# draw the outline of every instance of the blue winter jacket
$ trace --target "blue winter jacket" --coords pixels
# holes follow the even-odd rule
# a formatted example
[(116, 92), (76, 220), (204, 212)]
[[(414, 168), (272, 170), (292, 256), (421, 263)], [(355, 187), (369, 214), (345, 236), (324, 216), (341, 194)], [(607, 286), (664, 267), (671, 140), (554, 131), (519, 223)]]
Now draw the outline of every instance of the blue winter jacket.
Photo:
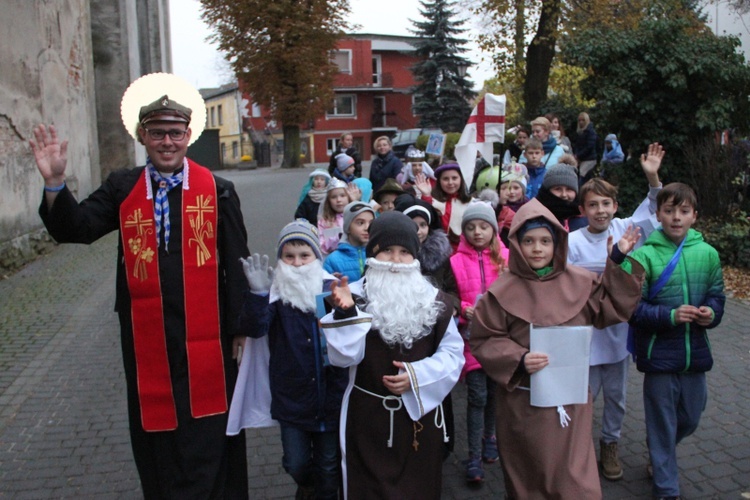
[(350, 283), (359, 280), (363, 275), (366, 259), (366, 247), (353, 247), (350, 243), (341, 241), (335, 251), (328, 255), (324, 263), (324, 269), (330, 273), (339, 273), (348, 277)]
[(335, 431), (338, 427), (342, 398), (348, 383), (348, 369), (331, 366), (325, 362), (324, 344), (315, 314), (307, 313), (277, 300), (269, 304), (269, 295), (262, 296), (247, 292), (241, 322), (250, 337), (258, 338), (269, 334), (270, 362), (271, 416), (278, 421), (312, 432)]
[[(706, 328), (713, 328), (720, 324), (724, 311), (725, 300), (722, 272), (718, 252), (705, 242), (701, 234), (693, 229), (689, 230), (679, 261), (669, 279), (653, 300), (648, 300), (649, 290), (657, 281), (678, 247), (660, 229), (653, 232), (641, 247), (630, 255), (644, 266), (646, 273), (642, 299), (630, 321), (631, 326), (635, 328), (634, 335), (637, 367), (639, 371), (656, 373), (705, 372), (712, 368), (713, 361)], [(713, 321), (705, 328), (695, 323), (674, 324), (674, 310), (682, 304), (690, 304), (697, 307), (708, 306), (714, 311)]]
[(391, 150), (384, 156), (377, 155), (371, 162), (369, 178), (372, 184), (372, 188), (373, 192), (377, 192), (384, 184), (388, 178), (396, 179), (396, 178), (403, 168), (403, 164), (395, 155)]

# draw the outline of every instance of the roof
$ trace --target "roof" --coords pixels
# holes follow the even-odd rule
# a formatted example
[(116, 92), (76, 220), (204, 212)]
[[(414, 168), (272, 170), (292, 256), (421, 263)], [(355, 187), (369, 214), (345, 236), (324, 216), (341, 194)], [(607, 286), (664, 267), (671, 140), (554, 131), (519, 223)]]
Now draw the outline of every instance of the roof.
[(372, 50), (377, 51), (414, 52), (417, 48), (413, 45), (420, 40), (420, 37), (362, 33), (352, 33), (346, 35), (346, 38), (365, 40), (371, 40)]
[(220, 96), (224, 94), (230, 93), (235, 91), (239, 88), (237, 82), (233, 82), (228, 84), (223, 85), (217, 88), (209, 88), (199, 89), (199, 92), (202, 98), (205, 100)]

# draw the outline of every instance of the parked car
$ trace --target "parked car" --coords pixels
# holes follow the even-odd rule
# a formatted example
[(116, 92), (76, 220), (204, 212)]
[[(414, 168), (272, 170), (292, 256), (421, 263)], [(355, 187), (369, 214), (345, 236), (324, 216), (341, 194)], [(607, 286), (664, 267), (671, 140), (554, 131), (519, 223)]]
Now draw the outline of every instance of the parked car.
[(419, 136), (425, 134), (438, 133), (443, 134), (442, 130), (438, 128), (414, 128), (410, 129), (399, 130), (392, 139), (392, 150), (397, 157), (403, 160), (405, 157), (406, 150), (416, 142)]

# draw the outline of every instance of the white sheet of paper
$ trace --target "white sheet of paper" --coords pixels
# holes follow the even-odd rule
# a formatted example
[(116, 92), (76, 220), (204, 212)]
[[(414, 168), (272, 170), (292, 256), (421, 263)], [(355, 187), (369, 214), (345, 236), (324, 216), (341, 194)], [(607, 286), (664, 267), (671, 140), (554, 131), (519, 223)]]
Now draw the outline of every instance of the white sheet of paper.
[(530, 339), (530, 351), (546, 353), (549, 358), (549, 364), (541, 370), (530, 376), (530, 401), (532, 406), (543, 407), (551, 407), (569, 404), (582, 404), (588, 402), (590, 348), (593, 326), (535, 327), (531, 324)]

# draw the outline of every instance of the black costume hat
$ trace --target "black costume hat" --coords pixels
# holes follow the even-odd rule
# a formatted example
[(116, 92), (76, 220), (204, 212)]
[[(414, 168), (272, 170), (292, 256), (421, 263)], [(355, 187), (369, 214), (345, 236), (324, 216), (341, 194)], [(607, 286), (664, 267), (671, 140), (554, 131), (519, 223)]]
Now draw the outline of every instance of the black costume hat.
[(411, 218), (398, 211), (390, 211), (384, 213), (372, 222), (369, 228), (369, 240), (366, 249), (366, 257), (374, 257), (381, 251), (393, 245), (399, 245), (405, 248), (410, 254), (416, 258), (420, 245), (417, 233), (417, 225)]

